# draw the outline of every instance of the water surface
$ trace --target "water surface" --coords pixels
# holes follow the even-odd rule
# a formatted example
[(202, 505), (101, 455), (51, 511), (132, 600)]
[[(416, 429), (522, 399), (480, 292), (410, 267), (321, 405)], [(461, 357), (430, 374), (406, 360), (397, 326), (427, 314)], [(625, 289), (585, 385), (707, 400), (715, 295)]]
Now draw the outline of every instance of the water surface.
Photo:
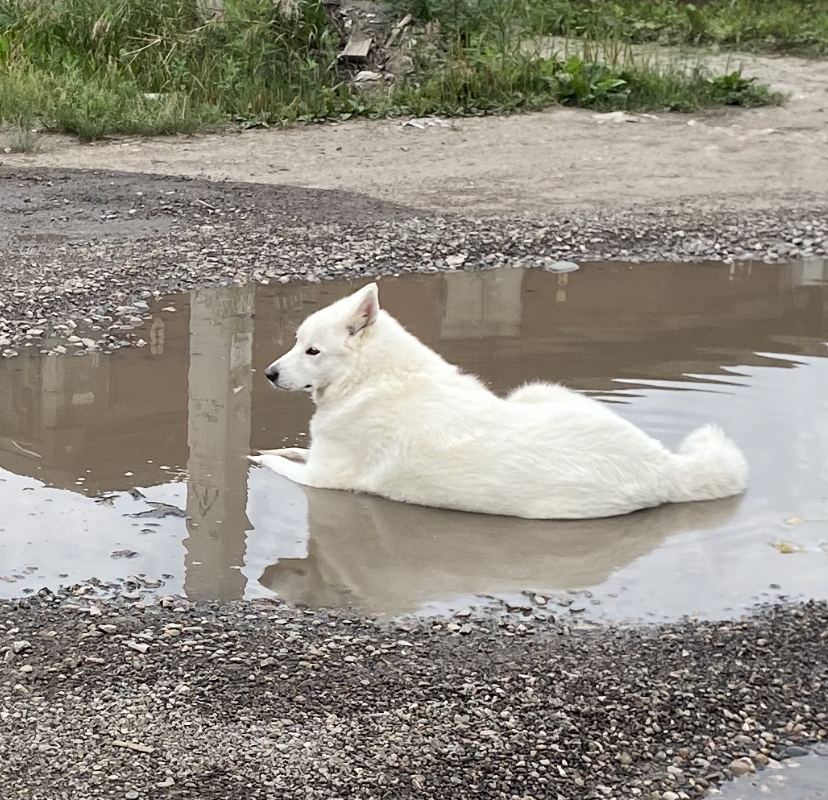
[(430, 346), (502, 392), (529, 379), (555, 380), (595, 394), (672, 447), (705, 421), (719, 423), (744, 448), (752, 468), (751, 486), (745, 498), (671, 506), (608, 520), (558, 523), (506, 519), (411, 507), (367, 496), (304, 489), (246, 462), (250, 450), (305, 443), (311, 404), (305, 396), (273, 392), (263, 377), (264, 367), (291, 346), (295, 326), (312, 310), (356, 289), (357, 283), (232, 287), (161, 299), (145, 313), (144, 347), (57, 357), (40, 355), (35, 346), (0, 364), (0, 597), (95, 577), (108, 581), (141, 574), (162, 579), (164, 592), (223, 599), (272, 595), (312, 607), (346, 605), (389, 614), (458, 609), (495, 595), (526, 603), (523, 591), (547, 593), (556, 609), (559, 601), (615, 618), (670, 617), (686, 614), (728, 616), (772, 596), (828, 597), (828, 267), (819, 262), (789, 266), (590, 265), (565, 276), (534, 270), (497, 270), (382, 279), (381, 303)]

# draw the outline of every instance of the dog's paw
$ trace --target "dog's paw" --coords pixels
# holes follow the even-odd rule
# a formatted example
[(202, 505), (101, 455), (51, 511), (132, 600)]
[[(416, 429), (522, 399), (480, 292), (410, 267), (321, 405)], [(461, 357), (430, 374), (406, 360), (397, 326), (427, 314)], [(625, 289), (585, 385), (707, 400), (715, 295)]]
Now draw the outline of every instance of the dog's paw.
[(294, 462), (302, 463), (306, 463), (308, 458), (308, 450), (300, 448), (281, 448), (270, 450), (260, 450), (258, 456), (250, 456), (254, 460), (259, 459), (258, 463), (262, 463), (261, 456), (278, 456)]

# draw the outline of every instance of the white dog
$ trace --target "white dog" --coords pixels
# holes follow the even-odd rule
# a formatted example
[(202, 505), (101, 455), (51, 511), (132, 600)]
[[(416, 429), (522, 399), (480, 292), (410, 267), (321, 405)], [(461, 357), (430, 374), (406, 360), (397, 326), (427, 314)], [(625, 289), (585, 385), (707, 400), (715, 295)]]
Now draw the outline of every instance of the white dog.
[(675, 454), (600, 402), (553, 384), (527, 384), (504, 399), (490, 392), (477, 378), (463, 373), (428, 348), (379, 307), (376, 283), (313, 314), (299, 327), (294, 348), (267, 368), (266, 376), (278, 389), (310, 391), (317, 408), (310, 425), (311, 449), (290, 448), (264, 452), (253, 460), (302, 485), (369, 493), (408, 503), (489, 514), (541, 519), (576, 519), (619, 515), (665, 503), (706, 500), (739, 494), (745, 490), (748, 468), (742, 452), (718, 429), (710, 425), (694, 431)]

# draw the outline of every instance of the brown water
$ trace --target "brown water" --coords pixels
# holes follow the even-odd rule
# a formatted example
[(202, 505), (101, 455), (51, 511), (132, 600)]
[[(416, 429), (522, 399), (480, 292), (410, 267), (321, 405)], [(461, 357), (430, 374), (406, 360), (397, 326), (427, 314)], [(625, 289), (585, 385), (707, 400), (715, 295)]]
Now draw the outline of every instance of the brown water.
[(381, 302), (430, 346), (502, 391), (531, 378), (560, 380), (615, 403), (619, 412), (672, 446), (701, 422), (718, 422), (744, 447), (752, 467), (752, 485), (744, 499), (671, 506), (612, 520), (558, 523), (511, 520), (404, 506), (376, 498), (301, 488), (268, 471), (247, 466), (250, 450), (304, 442), (311, 405), (305, 396), (272, 392), (263, 376), (264, 367), (292, 343), (294, 328), (311, 310), (355, 289), (354, 283), (234, 287), (163, 299), (147, 313), (143, 348), (54, 357), (23, 348), (20, 356), (0, 363), (0, 596), (89, 579), (113, 580), (137, 573), (163, 578), (165, 592), (224, 599), (276, 595), (312, 606), (354, 605), (375, 613), (429, 612), (484, 602), (478, 595), (518, 596), (527, 589), (562, 597), (567, 589), (590, 589), (591, 595), (575, 595), (575, 607), (614, 617), (729, 615), (775, 595), (828, 597), (828, 266), (818, 263), (791, 266), (595, 265), (567, 275), (518, 270), (414, 276), (381, 280)]

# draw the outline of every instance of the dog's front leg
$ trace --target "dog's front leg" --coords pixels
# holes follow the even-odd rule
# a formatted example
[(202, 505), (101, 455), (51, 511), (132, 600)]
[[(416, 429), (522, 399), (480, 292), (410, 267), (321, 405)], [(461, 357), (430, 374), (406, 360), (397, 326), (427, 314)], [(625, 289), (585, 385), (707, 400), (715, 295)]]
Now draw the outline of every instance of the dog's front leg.
[(277, 455), (266, 453), (258, 456), (249, 456), (250, 460), (268, 468), (288, 479), (300, 485), (309, 486), (313, 485), (309, 478), (307, 464), (291, 460), (281, 455)]
[(269, 455), (280, 456), (297, 462), (306, 463), (309, 456), (309, 450), (307, 449), (295, 447), (284, 448), (269, 450), (263, 450), (259, 451), (259, 455)]

